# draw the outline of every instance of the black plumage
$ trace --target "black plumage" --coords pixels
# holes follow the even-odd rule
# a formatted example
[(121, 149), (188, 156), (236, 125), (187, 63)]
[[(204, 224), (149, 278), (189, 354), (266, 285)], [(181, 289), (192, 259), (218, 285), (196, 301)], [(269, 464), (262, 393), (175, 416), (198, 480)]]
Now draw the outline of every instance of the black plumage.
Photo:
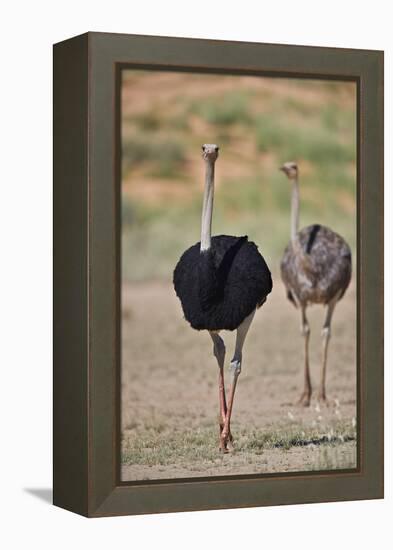
[(212, 237), (211, 249), (201, 252), (199, 242), (192, 246), (183, 253), (175, 269), (173, 281), (176, 293), (181, 302), (185, 318), (194, 329), (215, 331), (236, 329), (248, 315), (264, 302), (272, 289), (272, 278), (268, 267), (257, 246), (248, 240), (247, 236), (239, 237), (223, 235)]
[(281, 263), (281, 275), (287, 290), (288, 297), (295, 305), (300, 304), (304, 306), (311, 303), (318, 303), (326, 305), (338, 295), (338, 299), (342, 298), (351, 280), (351, 251), (349, 246), (342, 237), (327, 227), (318, 224), (314, 224), (304, 228), (297, 233), (297, 241), (294, 245), (291, 241), (286, 248)]

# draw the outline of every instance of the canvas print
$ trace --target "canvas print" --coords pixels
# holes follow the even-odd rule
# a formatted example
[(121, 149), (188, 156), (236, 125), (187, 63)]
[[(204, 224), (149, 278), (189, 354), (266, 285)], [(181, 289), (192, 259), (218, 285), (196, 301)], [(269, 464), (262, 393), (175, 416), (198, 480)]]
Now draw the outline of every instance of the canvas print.
[(124, 68), (121, 75), (120, 105), (121, 159), (121, 412), (121, 480), (126, 482), (314, 472), (356, 469), (358, 464), (357, 430), (358, 422), (356, 340), (356, 268), (357, 95), (356, 82), (133, 69)]

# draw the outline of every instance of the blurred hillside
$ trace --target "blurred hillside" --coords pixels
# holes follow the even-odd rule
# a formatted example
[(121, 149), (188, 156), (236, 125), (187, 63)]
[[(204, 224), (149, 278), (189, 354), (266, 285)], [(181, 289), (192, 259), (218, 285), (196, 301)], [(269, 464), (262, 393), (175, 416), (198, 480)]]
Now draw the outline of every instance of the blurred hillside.
[(123, 72), (122, 103), (122, 221), (123, 225), (122, 252), (123, 278), (130, 281), (171, 278), (173, 269), (181, 253), (200, 238), (200, 220), (204, 175), (204, 163), (201, 158), (201, 143), (217, 143), (220, 147), (220, 156), (216, 165), (216, 188), (213, 224), (213, 234), (246, 234), (258, 244), (273, 272), (277, 272), (280, 258), (289, 238), (290, 187), (286, 178), (278, 169), (284, 161), (295, 160), (299, 163), (301, 191), (301, 227), (315, 221), (330, 226), (347, 239), (355, 255), (356, 223), (356, 92), (354, 83), (273, 78), (240, 77), (131, 70)]

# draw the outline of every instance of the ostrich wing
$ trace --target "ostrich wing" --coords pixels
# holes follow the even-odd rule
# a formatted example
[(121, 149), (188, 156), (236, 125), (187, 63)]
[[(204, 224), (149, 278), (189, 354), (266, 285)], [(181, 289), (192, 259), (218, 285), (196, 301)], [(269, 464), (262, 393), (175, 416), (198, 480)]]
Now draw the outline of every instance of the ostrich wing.
[(221, 288), (224, 288), (232, 265), (234, 260), (240, 249), (243, 245), (248, 240), (248, 236), (242, 236), (237, 239), (225, 252), (217, 268), (217, 277)]
[(198, 266), (199, 284), (199, 296), (202, 310), (207, 311), (218, 302), (223, 299), (225, 286), (232, 265), (235, 258), (243, 244), (248, 240), (248, 236), (243, 236), (236, 239), (230, 246), (223, 249), (218, 246), (201, 253)]
[(342, 237), (327, 227), (317, 224), (303, 228), (298, 234), (298, 245), (294, 246), (290, 242), (285, 250), (281, 265), (281, 275), (287, 290), (287, 296), (296, 306), (298, 302), (303, 304), (312, 303), (329, 303), (340, 291), (340, 297), (342, 297), (351, 280), (351, 249)]

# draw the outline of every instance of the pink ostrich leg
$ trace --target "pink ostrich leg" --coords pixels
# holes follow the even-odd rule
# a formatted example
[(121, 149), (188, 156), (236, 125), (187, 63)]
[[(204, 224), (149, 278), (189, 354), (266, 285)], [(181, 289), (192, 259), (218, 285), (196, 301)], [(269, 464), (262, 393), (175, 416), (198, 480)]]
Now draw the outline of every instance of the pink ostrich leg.
[(228, 444), (232, 442), (232, 438), (230, 430), (230, 423), (232, 412), (236, 387), (238, 378), (241, 371), (242, 357), (242, 351), (245, 340), (252, 321), (256, 312), (254, 310), (241, 324), (237, 330), (235, 350), (234, 356), (230, 364), (231, 376), (231, 383), (228, 401), (227, 411), (223, 428), (221, 432), (220, 445), (220, 450), (227, 452), (229, 451)]
[[(219, 368), (219, 402), (220, 406), (219, 415), (220, 441), (220, 450), (225, 450), (221, 448), (221, 436), (224, 426), (227, 413), (227, 407), (225, 389), (224, 373), (225, 351), (225, 345), (222, 339), (217, 332), (210, 331), (209, 333), (213, 341), (214, 346), (213, 349)], [(229, 430), (228, 439), (230, 442), (232, 438)]]

